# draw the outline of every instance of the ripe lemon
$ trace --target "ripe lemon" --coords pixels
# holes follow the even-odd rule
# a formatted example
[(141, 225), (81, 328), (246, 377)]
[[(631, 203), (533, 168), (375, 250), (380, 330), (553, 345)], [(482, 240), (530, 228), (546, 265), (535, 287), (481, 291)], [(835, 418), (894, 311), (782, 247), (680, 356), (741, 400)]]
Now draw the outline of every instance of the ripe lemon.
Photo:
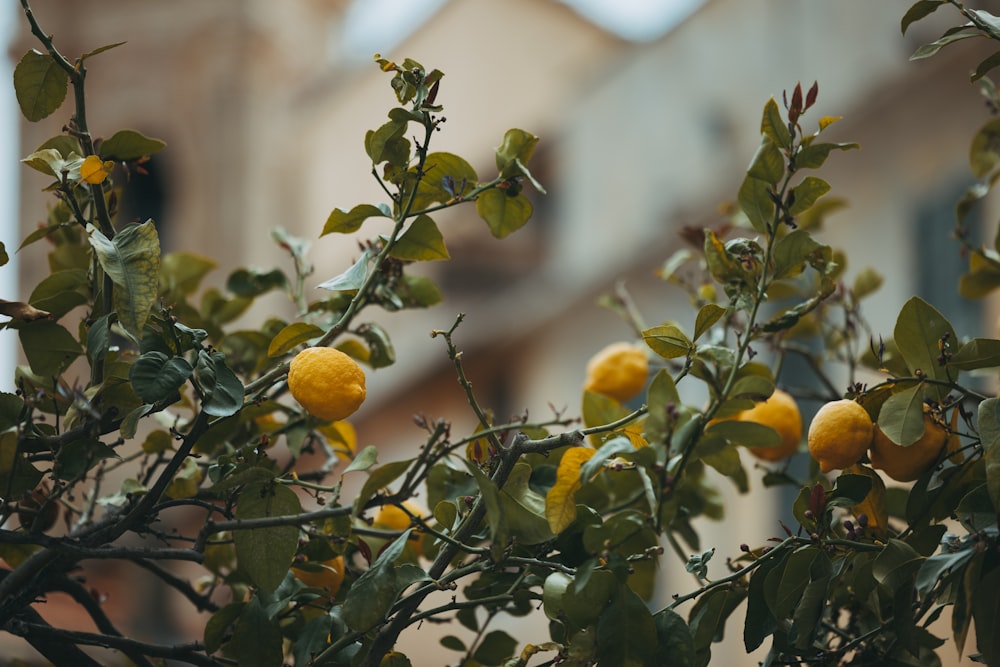
[(345, 573), (343, 556), (336, 557), (319, 563), (309, 563), (309, 570), (297, 564), (293, 564), (292, 569), (294, 576), (306, 586), (324, 590), (328, 598), (333, 598), (339, 590), (344, 579)]
[(309, 347), (295, 356), (290, 365), (287, 380), (291, 394), (311, 415), (327, 421), (336, 421), (344, 419), (354, 413), (366, 399), (365, 376), (364, 371), (351, 357), (336, 349), (324, 347)]
[(748, 448), (751, 454), (760, 459), (772, 462), (784, 459), (795, 453), (802, 438), (803, 428), (801, 414), (795, 399), (786, 392), (776, 388), (769, 398), (750, 409), (743, 411), (736, 416), (736, 420), (752, 422), (771, 427), (777, 432), (781, 440), (780, 444), (774, 447), (754, 447)]
[[(411, 527), (411, 516), (395, 505), (385, 504), (380, 508), (373, 520), (372, 527), (381, 530), (401, 532)], [(402, 558), (407, 561), (414, 562), (422, 555), (422, 540), (423, 534), (418, 530), (414, 530), (406, 545)], [(407, 500), (402, 503), (405, 508), (416, 517), (425, 518), (428, 513), (412, 500)], [(373, 537), (364, 537), (374, 554), (380, 553), (388, 541)]]
[[(376, 515), (373, 522), (373, 527), (386, 530), (402, 531), (410, 527), (411, 523), (410, 516), (396, 505), (387, 504), (382, 506)], [(423, 517), (426, 512), (414, 502), (410, 500), (407, 500), (402, 503), (405, 508), (416, 517)]]
[(835, 469), (844, 469), (856, 463), (864, 455), (872, 441), (874, 429), (872, 421), (867, 411), (857, 402), (849, 399), (842, 399), (827, 403), (820, 408), (810, 424), (807, 437), (809, 450), (814, 459), (819, 463), (821, 471), (825, 473)]
[(873, 468), (884, 471), (890, 478), (900, 482), (909, 482), (917, 479), (936, 462), (948, 438), (948, 430), (928, 413), (925, 405), (924, 423), (925, 427), (924, 434), (915, 442), (906, 447), (898, 445), (888, 438), (876, 424), (869, 454)]
[(635, 397), (645, 386), (649, 371), (648, 358), (643, 348), (635, 344), (624, 342), (618, 342), (606, 346), (589, 360), (586, 370), (585, 390), (602, 394), (623, 402)]

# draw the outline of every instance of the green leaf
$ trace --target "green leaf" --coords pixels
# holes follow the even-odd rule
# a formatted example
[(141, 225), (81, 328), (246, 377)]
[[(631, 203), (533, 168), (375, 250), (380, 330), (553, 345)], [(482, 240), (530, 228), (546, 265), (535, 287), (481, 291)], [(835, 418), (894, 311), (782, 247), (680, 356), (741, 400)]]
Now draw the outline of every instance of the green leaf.
[(959, 293), (963, 298), (974, 299), (983, 298), (1000, 286), (1000, 262), (984, 256), (979, 253), (972, 253), (969, 257), (969, 272), (961, 276), (959, 282)]
[(357, 332), (365, 341), (368, 345), (368, 357), (366, 361), (368, 365), (375, 369), (388, 367), (396, 361), (395, 350), (387, 331), (378, 324), (369, 322), (358, 327)]
[(1000, 596), (996, 595), (1000, 582), (1000, 568), (994, 568), (982, 576), (977, 585), (972, 602), (972, 614), (976, 631), (977, 646), (983, 657), (984, 662), (988, 665), (995, 665), (1000, 664), (1000, 647), (997, 640), (1000, 635)]
[(725, 420), (713, 423), (705, 431), (705, 436), (713, 436), (722, 438), (733, 444), (750, 448), (760, 448), (775, 447), (781, 444), (781, 438), (774, 429), (768, 426), (754, 422), (733, 420)]
[(726, 587), (720, 587), (712, 590), (700, 597), (692, 609), (688, 620), (693, 638), (694, 652), (699, 653), (708, 650), (712, 642), (722, 640), (726, 621), (733, 611), (746, 596), (745, 590), (735, 589), (730, 590)]
[(166, 143), (159, 139), (147, 137), (135, 130), (120, 130), (101, 143), (98, 150), (99, 156), (104, 160), (110, 160), (127, 162), (152, 155), (166, 148)]
[(194, 372), (203, 394), (202, 403), (202, 408), (207, 414), (217, 417), (227, 417), (239, 411), (243, 405), (244, 388), (240, 380), (230, 368), (225, 364), (225, 355), (219, 352), (209, 352), (205, 350), (199, 350), (198, 359)]
[[(0, 392), (0, 431), (5, 431), (20, 423), (21, 417), (21, 413), (24, 407), (24, 402), (20, 396), (12, 393)], [(0, 475), (1, 480), (3, 475)]]
[(49, 312), (53, 320), (58, 320), (71, 310), (87, 302), (90, 282), (85, 271), (79, 270), (64, 270), (54, 272), (45, 277), (33, 290), (27, 302), (34, 307)]
[(973, 173), (977, 178), (986, 178), (1000, 163), (1000, 118), (994, 118), (981, 127), (974, 136), (971, 143), (969, 157), (970, 166)]
[(789, 617), (798, 604), (804, 591), (810, 580), (810, 572), (814, 561), (819, 555), (819, 550), (814, 547), (808, 547), (792, 553), (786, 558), (782, 568), (771, 573), (770, 577), (779, 577), (775, 597), (769, 608), (776, 619), (784, 619)]
[(786, 149), (790, 149), (792, 144), (791, 135), (787, 125), (782, 117), (777, 102), (771, 97), (765, 105), (761, 125), (761, 133), (769, 137), (779, 148)]
[(75, 158), (79, 159), (79, 155), (72, 155), (64, 158), (58, 150), (54, 148), (43, 148), (34, 152), (21, 160), (25, 165), (42, 173), (53, 177), (62, 180), (62, 174), (63, 170), (70, 171), (69, 161)]
[(520, 129), (509, 129), (505, 134), (501, 145), (496, 148), (495, 155), (497, 168), (503, 179), (525, 174), (524, 165), (528, 164), (539, 141), (538, 137)]
[(151, 308), (158, 298), (160, 247), (155, 226), (151, 220), (138, 224), (130, 224), (117, 233), (113, 240), (107, 238), (102, 232), (92, 225), (87, 228), (90, 244), (94, 249), (101, 267), (115, 285), (114, 296), (115, 308), (121, 325), (138, 340)]
[(844, 151), (854, 149), (859, 149), (860, 145), (856, 143), (809, 143), (811, 144), (801, 146), (794, 158), (794, 164), (797, 169), (814, 168), (818, 168), (824, 164), (831, 151), (836, 150)]
[(502, 630), (494, 630), (487, 634), (476, 649), (473, 655), (473, 659), (483, 665), (493, 666), (500, 665), (514, 654), (518, 645), (518, 641)]
[(873, 487), (872, 478), (865, 474), (857, 474), (844, 472), (837, 478), (834, 489), (827, 494), (827, 507), (853, 507), (864, 501)]
[(282, 664), (283, 657), (281, 628), (271, 619), (256, 595), (242, 609), (229, 647), (238, 664), (242, 667), (274, 667)]
[(393, 604), (402, 588), (422, 579), (426, 579), (426, 573), (415, 566), (409, 565), (395, 566), (407, 543), (411, 529), (407, 529), (403, 533), (384, 548), (375, 561), (354, 583), (349, 590), (343, 605), (343, 619), (351, 629), (363, 631), (374, 626), (382, 620)]
[(317, 285), (318, 288), (333, 291), (354, 292), (358, 291), (363, 284), (368, 274), (369, 265), (373, 258), (371, 251), (366, 248), (361, 254), (357, 261), (345, 272), (326, 281)]
[(949, 367), (966, 371), (1000, 366), (1000, 340), (983, 338), (975, 338), (962, 344), (958, 351), (948, 360)]
[(402, 277), (395, 290), (396, 295), (406, 308), (426, 308), (440, 303), (443, 298), (441, 291), (431, 278), (423, 276), (407, 275)]
[(619, 586), (610, 602), (601, 613), (596, 627), (597, 656), (599, 664), (603, 667), (623, 667), (644, 664), (651, 658), (657, 646), (657, 629), (655, 621), (641, 598), (627, 586)]
[(905, 542), (890, 538), (886, 546), (876, 557), (872, 564), (872, 576), (888, 591), (896, 591), (908, 585), (912, 585), (913, 580), (924, 558)]
[(549, 527), (545, 512), (545, 498), (530, 488), (529, 484), (532, 471), (531, 466), (523, 462), (517, 462), (499, 494), (500, 507), (508, 528), (509, 534), (515, 538), (519, 544), (532, 545), (550, 541), (554, 536)]
[(122, 458), (110, 446), (96, 439), (75, 440), (59, 448), (56, 458), (56, 465), (53, 472), (61, 480), (69, 481), (81, 478), (94, 466), (103, 459), (118, 459)]
[(806, 231), (801, 229), (795, 229), (777, 241), (773, 246), (774, 278), (779, 279), (790, 277), (800, 274), (804, 270), (807, 263), (816, 266), (822, 266), (832, 260), (832, 251), (829, 247), (819, 243)]
[(910, 7), (901, 20), (901, 33), (905, 34), (909, 26), (913, 23), (933, 13), (937, 8), (946, 3), (947, 0), (920, 0)]
[(44, 320), (39, 320), (26, 324), (18, 329), (18, 334), (23, 351), (33, 372), (38, 375), (46, 378), (60, 375), (82, 352), (80, 344), (67, 330), (55, 322)]
[(332, 233), (352, 233), (358, 231), (364, 222), (371, 217), (386, 217), (386, 213), (374, 205), (366, 204), (360, 204), (346, 212), (338, 208), (333, 210), (329, 216), (321, 232), (320, 237)]
[(162, 256), (160, 264), (160, 292), (169, 295), (178, 295), (189, 296), (197, 290), (205, 276), (217, 267), (217, 263), (212, 259), (192, 253), (184, 252), (174, 252)]
[(766, 637), (774, 632), (776, 625), (775, 619), (766, 601), (764, 588), (766, 579), (771, 571), (783, 564), (783, 560), (776, 557), (766, 561), (752, 573), (748, 588), (748, 600), (744, 626), (744, 643), (745, 649), (748, 654), (760, 647)]
[(288, 284), (288, 279), (280, 269), (274, 269), (266, 272), (250, 269), (239, 269), (228, 275), (226, 283), (226, 289), (238, 297), (253, 298), (275, 289), (284, 289)]
[(227, 604), (211, 616), (206, 623), (204, 631), (204, 638), (205, 652), (210, 655), (220, 649), (229, 628), (239, 617), (247, 603), (241, 602)]
[(441, 645), (450, 650), (462, 652), (467, 650), (464, 642), (459, 638), (453, 635), (448, 635), (440, 639)]
[(41, 151), (44, 149), (55, 149), (63, 159), (70, 159), (71, 156), (80, 156), (84, 152), (77, 138), (66, 134), (61, 134), (50, 138), (41, 144), (35, 151)]
[(971, 82), (975, 82), (981, 79), (994, 69), (1000, 65), (1000, 50), (980, 62), (971, 76)]
[(684, 357), (693, 349), (693, 345), (680, 328), (675, 325), (669, 324), (657, 326), (647, 329), (642, 332), (643, 339), (652, 350), (665, 359)]
[[(500, 498), (500, 493), (495, 482), (473, 461), (466, 461), (466, 465), (476, 482), (483, 502), (486, 508), (486, 521), (489, 527), (491, 540), (496, 544), (505, 544), (509, 536), (509, 531)], [(558, 526), (552, 526), (552, 532), (557, 532)]]
[(804, 212), (813, 206), (820, 197), (827, 193), (830, 189), (830, 184), (819, 178), (810, 176), (803, 179), (803, 181), (792, 189), (790, 199), (791, 203), (788, 210), (789, 215), (796, 216)]
[(976, 553), (974, 549), (963, 549), (956, 552), (944, 552), (927, 558), (921, 565), (915, 580), (915, 586), (918, 596), (923, 599), (930, 594), (933, 589), (942, 578), (946, 580), (954, 578), (960, 580), (964, 577), (965, 567)]
[(129, 379), (137, 395), (146, 403), (155, 403), (172, 398), (193, 373), (193, 368), (183, 357), (171, 356), (158, 351), (152, 351), (141, 355), (131, 366), (129, 372)]
[(874, 269), (869, 267), (863, 270), (857, 274), (853, 282), (851, 289), (855, 300), (860, 300), (875, 292), (882, 286), (884, 279), (882, 275)]
[(748, 175), (742, 183), (738, 193), (738, 203), (754, 229), (760, 234), (766, 234), (768, 229), (774, 222), (775, 204), (771, 194), (771, 187), (763, 181)]
[(268, 349), (268, 356), (273, 358), (284, 355), (299, 344), (315, 339), (323, 335), (324, 331), (318, 326), (304, 322), (294, 322), (281, 329), (270, 342)]
[(984, 453), (986, 480), (990, 498), (996, 508), (1000, 508), (1000, 413), (1000, 398), (989, 398), (980, 402), (978, 409), (978, 425)]
[(895, 393), (884, 402), (879, 412), (878, 421), (879, 428), (892, 442), (905, 447), (911, 445), (924, 435), (925, 427), (923, 409), (923, 385), (918, 384)]
[(785, 173), (785, 162), (780, 150), (770, 136), (764, 135), (757, 151), (752, 160), (747, 172), (749, 176), (774, 186), (780, 182)]
[(368, 478), (354, 501), (354, 513), (356, 517), (377, 491), (388, 486), (406, 471), (412, 462), (412, 458), (400, 461), (391, 462), (371, 471)]
[[(657, 372), (650, 383), (647, 393), (647, 404), (650, 408), (644, 427), (646, 437), (652, 442), (664, 442), (675, 425), (675, 419), (667, 406), (672, 404), (675, 409), (682, 404), (674, 381), (668, 369), (664, 368)], [(678, 417), (677, 422), (682, 420)]]
[(476, 201), (477, 214), (486, 222), (492, 235), (496, 238), (504, 238), (524, 225), (532, 215), (533, 208), (529, 200), (522, 195), (509, 196), (506, 191), (498, 189), (491, 189), (480, 194)]
[(404, 168), (409, 158), (409, 141), (403, 138), (408, 126), (408, 121), (399, 121), (391, 120), (374, 131), (370, 131), (366, 134), (365, 143), (365, 148), (372, 161), (375, 165), (388, 161), (391, 165)]
[(468, 162), (459, 156), (444, 151), (427, 154), (424, 167), (423, 175), (417, 187), (417, 192), (412, 209), (415, 213), (434, 203), (444, 203), (464, 196), (477, 186), (478, 176), (476, 172)]
[(437, 226), (431, 217), (426, 215), (419, 215), (399, 238), (390, 251), (390, 255), (397, 259), (408, 261), (429, 261), (449, 259), (450, 256), (445, 246), (443, 237)]
[(50, 55), (33, 50), (29, 50), (16, 65), (14, 71), (14, 86), (17, 99), (21, 110), (26, 119), (32, 122), (36, 122), (47, 117), (59, 108), (65, 99), (68, 87), (68, 75)]
[(673, 667), (694, 667), (694, 654), (693, 639), (689, 628), (680, 615), (668, 608), (664, 608), (653, 616), (657, 634), (657, 651), (651, 663), (657, 665), (669, 665)]
[(697, 340), (702, 335), (711, 328), (714, 324), (720, 320), (725, 313), (726, 309), (714, 303), (708, 303), (701, 307), (697, 314), (693, 340)]
[[(246, 573), (255, 584), (267, 593), (272, 593), (287, 575), (297, 548), (299, 528), (295, 525), (287, 525), (234, 531), (234, 539), (239, 568)], [(245, 520), (269, 517), (296, 515), (302, 511), (297, 495), (287, 487), (267, 481), (250, 484), (239, 494), (235, 516), (237, 520)]]
[(932, 56), (946, 46), (955, 42), (969, 38), (976, 37), (981, 37), (985, 36), (977, 32), (960, 32), (956, 33), (947, 34), (935, 41), (921, 46), (910, 56), (910, 60), (914, 61), (927, 58)]
[(9, 498), (19, 498), (24, 492), (29, 492), (37, 486), (43, 477), (43, 473), (35, 468), (27, 459), (23, 452), (19, 451), (18, 435), (13, 431), (4, 433), (0, 438), (0, 481), (2, 481), (5, 497), (9, 491)]
[[(803, 591), (802, 596), (793, 613), (793, 620), (795, 632), (795, 647), (802, 649), (808, 649), (816, 634), (816, 628), (822, 616), (825, 602), (828, 597), (828, 590), (830, 586), (831, 576), (814, 577)], [(817, 562), (823, 559), (829, 559), (824, 555), (817, 558)]]
[[(940, 352), (939, 345), (941, 341), (953, 341), (957, 340), (951, 324), (941, 313), (921, 298), (914, 296), (905, 303), (897, 318), (894, 330), (894, 340), (908, 367), (914, 374), (919, 368), (927, 377), (947, 383), (950, 381), (947, 367), (938, 363)], [(932, 397), (938, 399), (942, 398), (948, 391), (946, 386), (928, 386), (924, 391)]]

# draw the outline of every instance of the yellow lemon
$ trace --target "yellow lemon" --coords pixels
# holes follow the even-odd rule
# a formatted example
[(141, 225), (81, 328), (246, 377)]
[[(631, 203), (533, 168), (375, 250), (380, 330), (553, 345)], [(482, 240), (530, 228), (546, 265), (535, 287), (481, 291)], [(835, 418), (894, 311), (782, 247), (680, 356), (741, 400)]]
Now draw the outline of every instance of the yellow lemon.
[[(372, 527), (383, 530), (402, 532), (411, 526), (411, 520), (409, 515), (397, 506), (386, 504), (381, 507), (373, 520)], [(422, 548), (421, 543), (423, 535), (419, 530), (414, 530), (404, 552), (404, 557), (411, 561), (422, 555)], [(414, 516), (422, 518), (426, 516), (427, 512), (412, 500), (406, 500), (402, 504)], [(371, 538), (366, 538), (374, 552), (379, 552), (386, 542)]]
[(343, 555), (318, 563), (309, 563), (307, 568), (294, 563), (292, 569), (294, 576), (306, 586), (324, 590), (328, 598), (333, 598), (339, 590), (344, 579), (345, 573)]
[(924, 434), (915, 442), (905, 448), (891, 441), (876, 424), (869, 454), (873, 468), (884, 471), (890, 478), (902, 482), (909, 482), (917, 479), (936, 462), (948, 438), (948, 430), (928, 413), (925, 405), (924, 423), (925, 428)]
[(849, 399), (842, 399), (827, 403), (821, 407), (814, 417), (809, 427), (807, 438), (810, 453), (819, 464), (822, 472), (846, 468), (856, 463), (864, 455), (872, 441), (874, 429), (872, 421), (867, 411), (857, 402)]
[(775, 389), (771, 396), (763, 402), (756, 404), (753, 408), (743, 411), (736, 416), (738, 420), (758, 423), (773, 428), (781, 438), (780, 444), (774, 447), (752, 447), (747, 449), (759, 459), (772, 462), (784, 459), (795, 453), (802, 438), (803, 428), (801, 414), (796, 401), (791, 395), (780, 389)]
[(289, 367), (287, 382), (292, 395), (311, 415), (327, 421), (336, 421), (344, 419), (354, 413), (366, 398), (365, 373), (353, 358), (336, 349), (323, 347), (310, 347), (295, 356)]
[(645, 350), (637, 345), (625, 342), (609, 344), (590, 359), (586, 368), (585, 390), (602, 394), (623, 402), (635, 397), (645, 386), (649, 371), (649, 363)]

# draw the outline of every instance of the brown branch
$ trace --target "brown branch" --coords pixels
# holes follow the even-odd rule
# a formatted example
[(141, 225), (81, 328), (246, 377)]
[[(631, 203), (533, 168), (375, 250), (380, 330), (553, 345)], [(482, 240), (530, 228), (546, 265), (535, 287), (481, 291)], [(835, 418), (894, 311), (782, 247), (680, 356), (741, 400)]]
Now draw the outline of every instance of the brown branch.
[[(45, 644), (63, 646), (87, 645), (119, 650), (128, 654), (138, 652), (146, 656), (169, 659), (201, 667), (220, 667), (220, 663), (204, 653), (204, 646), (197, 642), (188, 644), (170, 645), (154, 644), (128, 638), (87, 632), (58, 629), (42, 622), (18, 621), (16, 625), (17, 633), (26, 638), (31, 637)], [(88, 665), (101, 666), (88, 657), (86, 662), (55, 662), (60, 665)]]
[(188, 581), (180, 578), (150, 560), (139, 559), (131, 561), (136, 565), (146, 569), (182, 595), (200, 611), (217, 612), (219, 607), (207, 597), (197, 593)]

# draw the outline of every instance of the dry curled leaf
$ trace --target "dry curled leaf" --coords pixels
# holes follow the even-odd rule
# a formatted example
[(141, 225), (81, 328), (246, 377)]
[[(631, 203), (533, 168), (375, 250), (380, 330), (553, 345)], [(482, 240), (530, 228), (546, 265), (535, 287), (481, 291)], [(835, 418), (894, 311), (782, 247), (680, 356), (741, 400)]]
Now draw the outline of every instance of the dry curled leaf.
[(29, 322), (38, 320), (51, 318), (51, 314), (46, 311), (38, 309), (24, 302), (9, 301), (0, 299), (0, 314), (8, 316), (14, 319)]

